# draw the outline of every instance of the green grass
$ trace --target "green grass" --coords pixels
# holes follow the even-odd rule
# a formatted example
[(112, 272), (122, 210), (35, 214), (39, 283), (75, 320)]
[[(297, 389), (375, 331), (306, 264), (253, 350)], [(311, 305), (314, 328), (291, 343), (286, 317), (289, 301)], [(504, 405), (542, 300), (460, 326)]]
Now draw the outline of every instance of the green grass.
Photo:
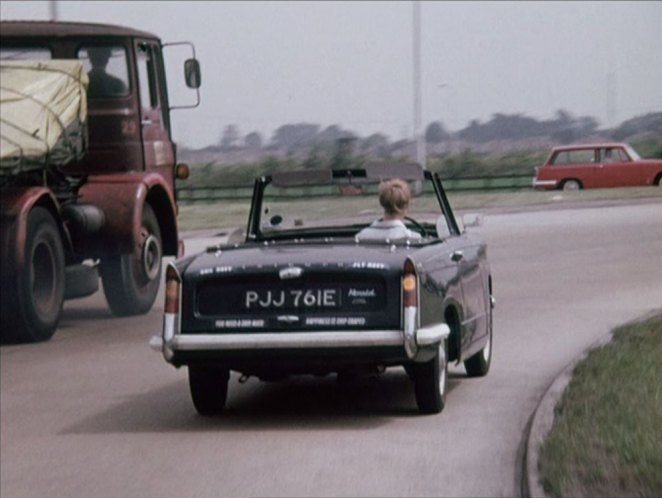
[(643, 322), (629, 324), (616, 330), (611, 343), (593, 351), (576, 367), (571, 381), (556, 409), (554, 425), (542, 448), (540, 456), (540, 474), (546, 493), (552, 497), (631, 496), (651, 497), (662, 496), (662, 359), (662, 314)]

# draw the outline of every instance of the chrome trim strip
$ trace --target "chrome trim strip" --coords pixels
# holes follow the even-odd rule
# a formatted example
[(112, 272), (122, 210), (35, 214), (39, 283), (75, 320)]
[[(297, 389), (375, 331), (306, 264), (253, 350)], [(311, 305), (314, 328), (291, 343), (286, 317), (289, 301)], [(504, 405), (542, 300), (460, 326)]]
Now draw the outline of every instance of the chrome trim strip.
[(172, 341), (180, 329), (180, 325), (179, 314), (165, 313), (164, 315), (162, 337), (162, 342), (163, 354), (166, 360), (170, 360), (173, 356), (173, 351), (170, 345)]
[(167, 343), (167, 348), (174, 352), (179, 351), (203, 351), (214, 350), (221, 351), (244, 350), (279, 349), (330, 348), (343, 348), (393, 346), (403, 346), (403, 332), (398, 330), (377, 330), (375, 331), (323, 331), (221, 334), (177, 334)]
[(404, 346), (407, 354), (410, 359), (416, 355), (417, 349), (416, 341), (417, 327), (417, 307), (408, 306), (404, 308)]
[(535, 180), (534, 178), (533, 182), (533, 186), (534, 188), (540, 186), (553, 186), (557, 185), (558, 182), (555, 180)]

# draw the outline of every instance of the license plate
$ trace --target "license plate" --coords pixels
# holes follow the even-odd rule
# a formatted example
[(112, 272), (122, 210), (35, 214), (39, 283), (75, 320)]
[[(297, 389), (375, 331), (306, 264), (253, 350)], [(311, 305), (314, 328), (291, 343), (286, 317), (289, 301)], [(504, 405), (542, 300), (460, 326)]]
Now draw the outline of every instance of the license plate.
[(341, 293), (339, 289), (331, 288), (319, 288), (315, 289), (256, 290), (247, 290), (244, 294), (243, 304), (245, 309), (295, 309), (318, 308), (328, 309), (340, 307), (341, 301)]

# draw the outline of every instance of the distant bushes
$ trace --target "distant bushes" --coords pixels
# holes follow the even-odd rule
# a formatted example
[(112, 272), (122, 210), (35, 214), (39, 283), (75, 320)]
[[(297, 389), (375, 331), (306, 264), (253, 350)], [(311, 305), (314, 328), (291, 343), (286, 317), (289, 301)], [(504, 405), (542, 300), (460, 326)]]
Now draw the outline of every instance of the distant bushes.
[[(279, 171), (288, 171), (314, 168), (359, 167), (370, 158), (366, 155), (341, 156), (337, 155), (316, 155), (300, 158), (290, 155), (284, 158), (269, 156), (261, 160), (249, 162), (235, 162), (221, 163), (211, 162), (191, 165), (191, 175), (185, 184), (193, 187), (231, 185), (250, 186), (256, 177)], [(533, 175), (535, 168), (543, 163), (549, 153), (549, 149), (541, 150), (484, 153), (466, 149), (458, 153), (445, 153), (427, 156), (427, 168), (438, 173), (444, 178), (481, 177), (512, 175)], [(632, 144), (643, 158), (662, 158), (662, 143), (654, 139)], [(387, 162), (407, 161), (407, 157), (392, 157), (381, 159)]]
[[(443, 178), (472, 177), (479, 177), (503, 175), (533, 174), (533, 167), (541, 165), (549, 151), (537, 151), (496, 154), (484, 154), (466, 150), (458, 154), (451, 153), (428, 157), (427, 168), (432, 171), (439, 172)], [(258, 162), (243, 162), (219, 164), (215, 163), (195, 164), (191, 165), (191, 175), (185, 184), (194, 187), (213, 185), (229, 185), (250, 186), (256, 177), (279, 171), (289, 171), (311, 167), (305, 160), (297, 160), (293, 158), (280, 159), (272, 156)], [(344, 162), (343, 167), (359, 167), (368, 159), (364, 157), (351, 157)], [(332, 168), (331, 161), (320, 161), (314, 166), (320, 168)], [(401, 158), (391, 159), (391, 162), (398, 162)]]

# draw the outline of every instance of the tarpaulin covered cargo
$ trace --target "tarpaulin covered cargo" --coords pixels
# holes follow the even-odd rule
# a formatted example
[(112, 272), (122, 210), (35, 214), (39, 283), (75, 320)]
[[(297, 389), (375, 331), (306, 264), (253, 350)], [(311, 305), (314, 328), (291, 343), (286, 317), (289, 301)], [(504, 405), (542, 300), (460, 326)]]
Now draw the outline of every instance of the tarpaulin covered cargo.
[(17, 61), (13, 60), (1, 60), (0, 68), (0, 174), (4, 175), (37, 169), (54, 164), (62, 164), (81, 157), (86, 147), (86, 123), (87, 107), (86, 92), (88, 77), (80, 61), (71, 60)]

